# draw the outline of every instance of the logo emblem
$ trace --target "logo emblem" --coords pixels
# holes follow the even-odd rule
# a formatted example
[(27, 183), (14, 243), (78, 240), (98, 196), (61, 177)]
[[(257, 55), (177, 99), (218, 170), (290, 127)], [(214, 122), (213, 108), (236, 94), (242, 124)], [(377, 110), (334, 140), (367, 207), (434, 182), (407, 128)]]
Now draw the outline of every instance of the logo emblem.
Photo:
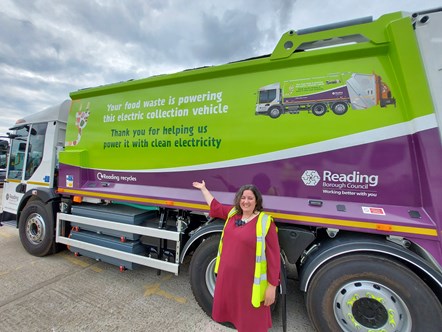
[(316, 186), (319, 182), (321, 180), (320, 176), (317, 171), (313, 170), (306, 170), (303, 174), (301, 178), (305, 185), (308, 186)]

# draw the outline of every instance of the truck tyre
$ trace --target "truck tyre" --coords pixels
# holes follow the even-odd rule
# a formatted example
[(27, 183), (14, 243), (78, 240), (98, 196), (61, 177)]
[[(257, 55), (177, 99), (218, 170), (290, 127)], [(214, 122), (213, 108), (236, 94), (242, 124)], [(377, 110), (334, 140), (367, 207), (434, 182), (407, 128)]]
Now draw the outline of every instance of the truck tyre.
[(317, 103), (319, 104), (314, 104), (312, 107), (312, 113), (317, 116), (321, 116), (325, 114), (327, 111), (327, 107), (326, 105), (322, 103)]
[(219, 242), (220, 240), (220, 235), (216, 235), (208, 238), (201, 243), (195, 251), (192, 257), (190, 265), (190, 277), (191, 289), (198, 304), (208, 316), (212, 316), (212, 310), (213, 300), (216, 278), (214, 271)]
[(334, 114), (338, 115), (342, 115), (346, 113), (348, 109), (348, 107), (347, 103), (343, 102), (335, 102), (331, 107), (332, 110)]
[(439, 330), (442, 319), (442, 306), (432, 291), (418, 276), (398, 262), (389, 258), (367, 254), (355, 254), (339, 257), (327, 263), (314, 274), (306, 295), (306, 302), (309, 318), (318, 331), (338, 331), (353, 332), (382, 331), (400, 331), (404, 332), (415, 331), (434, 331)]
[(279, 106), (274, 106), (269, 109), (268, 114), (271, 118), (275, 119), (279, 117), (282, 113), (282, 108)]
[(48, 255), (53, 247), (54, 243), (54, 223), (47, 211), (44, 203), (38, 200), (34, 200), (27, 203), (20, 215), (19, 222), (19, 236), (22, 244), (26, 251), (32, 255), (40, 257)]

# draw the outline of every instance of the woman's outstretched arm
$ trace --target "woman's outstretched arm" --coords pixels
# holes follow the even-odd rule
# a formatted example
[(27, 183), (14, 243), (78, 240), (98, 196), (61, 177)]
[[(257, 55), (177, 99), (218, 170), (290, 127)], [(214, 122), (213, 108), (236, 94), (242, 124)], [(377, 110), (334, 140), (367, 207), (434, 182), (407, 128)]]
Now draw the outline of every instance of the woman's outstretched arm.
[(212, 201), (214, 198), (213, 196), (206, 187), (205, 182), (203, 179), (202, 182), (193, 182), (193, 187), (200, 189), (208, 205), (210, 206)]

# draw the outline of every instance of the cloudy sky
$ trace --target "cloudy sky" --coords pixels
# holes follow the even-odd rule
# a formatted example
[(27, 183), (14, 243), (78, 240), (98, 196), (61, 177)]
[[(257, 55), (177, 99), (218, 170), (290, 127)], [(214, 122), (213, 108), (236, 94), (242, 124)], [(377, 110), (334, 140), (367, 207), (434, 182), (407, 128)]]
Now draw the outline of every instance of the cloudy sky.
[(61, 102), (69, 97), (69, 92), (88, 87), (169, 73), (207, 65), (215, 65), (271, 53), (283, 32), (369, 16), (376, 19), (383, 14), (399, 10), (410, 12), (441, 7), (442, 0), (372, 0), (363, 2), (359, 0), (226, 0), (220, 1), (202, 0), (0, 0), (0, 134), (4, 134), (17, 119)]

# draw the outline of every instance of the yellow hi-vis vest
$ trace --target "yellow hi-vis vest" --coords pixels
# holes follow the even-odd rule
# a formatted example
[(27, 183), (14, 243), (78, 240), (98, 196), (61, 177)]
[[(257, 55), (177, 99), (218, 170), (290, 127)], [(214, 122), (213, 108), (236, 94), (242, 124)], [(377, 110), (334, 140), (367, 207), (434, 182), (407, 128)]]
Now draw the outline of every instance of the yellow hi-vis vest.
[[(265, 300), (265, 292), (268, 285), (267, 278), (267, 264), (265, 250), (265, 239), (272, 221), (272, 217), (262, 212), (260, 212), (256, 225), (256, 253), (255, 264), (254, 279), (252, 291), (252, 297), (251, 301), (253, 306), (257, 308), (260, 307), (261, 302)], [(222, 232), (217, 255), (214, 272), (218, 273), (219, 266), (222, 249), (222, 245), (225, 228), (230, 218), (237, 213), (236, 209), (232, 208), (229, 213)]]

